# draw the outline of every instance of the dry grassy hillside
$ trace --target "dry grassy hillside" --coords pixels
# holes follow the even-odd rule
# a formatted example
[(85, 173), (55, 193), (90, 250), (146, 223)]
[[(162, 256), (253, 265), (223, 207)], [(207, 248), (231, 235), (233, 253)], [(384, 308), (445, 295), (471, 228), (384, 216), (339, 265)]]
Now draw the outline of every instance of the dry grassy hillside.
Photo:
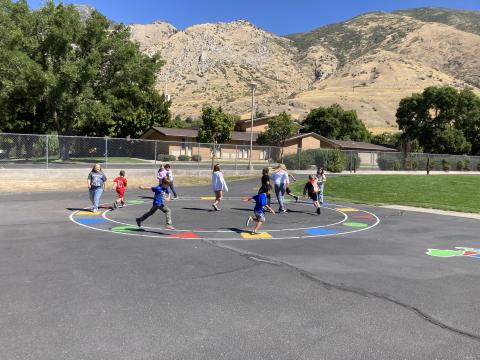
[[(420, 12), (376, 13), (366, 14), (342, 23), (322, 27), (306, 33), (280, 37), (260, 29), (245, 21), (196, 25), (181, 31), (164, 22), (142, 25), (131, 25), (132, 37), (140, 43), (143, 50), (148, 53), (160, 52), (166, 63), (158, 77), (158, 89), (163, 92), (166, 87), (173, 100), (172, 110), (174, 114), (197, 117), (204, 104), (220, 105), (229, 112), (245, 115), (250, 111), (249, 82), (254, 81), (258, 84), (258, 110), (271, 114), (287, 111), (297, 118), (303, 118), (311, 108), (339, 103), (346, 109), (355, 109), (369, 128), (376, 132), (395, 130), (395, 111), (400, 99), (431, 85), (450, 85), (460, 88), (467, 86), (478, 88), (480, 84), (480, 36), (467, 30), (475, 28), (475, 13), (462, 14), (469, 22), (466, 30), (461, 30), (451, 12), (441, 18), (442, 22), (428, 21), (428, 13), (424, 9)], [(433, 12), (438, 19), (439, 12)]]

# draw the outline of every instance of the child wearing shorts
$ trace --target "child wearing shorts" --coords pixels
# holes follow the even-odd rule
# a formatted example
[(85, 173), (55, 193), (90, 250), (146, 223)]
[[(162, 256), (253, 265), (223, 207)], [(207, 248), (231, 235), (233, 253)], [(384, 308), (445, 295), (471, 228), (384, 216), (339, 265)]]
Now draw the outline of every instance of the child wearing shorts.
[(269, 191), (268, 187), (261, 187), (259, 194), (256, 195), (246, 200), (249, 201), (254, 200), (255, 202), (254, 212), (255, 218), (251, 216), (247, 219), (246, 223), (247, 229), (252, 221), (256, 222), (255, 223), (255, 227), (251, 233), (253, 235), (258, 234), (258, 231), (262, 224), (266, 221), (264, 207), (273, 214), (275, 214), (274, 210), (268, 205), (267, 196)]
[(304, 188), (303, 194), (305, 197), (308, 193), (308, 197), (312, 200), (314, 205), (316, 209), (316, 212), (319, 216), (321, 213), (321, 211), (318, 197), (319, 189), (316, 176), (314, 175), (309, 175), (309, 180), (306, 184)]
[(151, 187), (140, 186), (139, 188), (143, 190), (150, 190), (154, 193), (154, 197), (152, 207), (149, 211), (140, 217), (136, 218), (136, 222), (139, 228), (141, 227), (141, 223), (154, 214), (158, 210), (162, 211), (165, 215), (166, 219), (166, 224), (165, 228), (171, 230), (175, 230), (172, 224), (171, 214), (171, 210), (165, 205), (165, 201), (170, 200), (169, 188), (170, 184), (167, 178), (163, 178), (160, 185), (155, 186)]
[(127, 180), (125, 177), (125, 171), (121, 170), (118, 177), (115, 178), (114, 181), (113, 189), (116, 191), (118, 198), (114, 201), (113, 206), (116, 209), (118, 205), (116, 205), (120, 202), (122, 208), (126, 203), (124, 199), (124, 195), (127, 187)]
[(223, 191), (227, 191), (228, 193), (228, 187), (225, 181), (223, 174), (220, 170), (220, 166), (219, 164), (215, 164), (213, 169), (212, 178), (212, 186), (215, 196), (215, 201), (212, 205), (213, 209), (216, 211), (220, 211), (219, 205), (223, 197)]

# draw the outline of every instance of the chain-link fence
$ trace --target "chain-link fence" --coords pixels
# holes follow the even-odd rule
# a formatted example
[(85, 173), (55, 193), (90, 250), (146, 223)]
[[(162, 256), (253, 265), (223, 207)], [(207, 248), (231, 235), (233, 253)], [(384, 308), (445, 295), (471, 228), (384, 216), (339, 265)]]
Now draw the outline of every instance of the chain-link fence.
[(322, 166), (331, 172), (351, 171), (428, 171), (480, 171), (480, 157), (470, 156), (427, 154), (414, 153), (405, 155), (399, 152), (375, 152), (364, 150), (345, 150), (321, 148), (305, 149), (295, 147), (253, 146), (251, 149), (249, 144), (206, 144), (184, 141), (179, 142), (152, 140), (46, 135), (18, 134), (5, 134), (0, 134), (0, 166), (4, 168), (72, 168), (99, 163), (104, 167), (115, 167), (147, 169), (157, 167), (160, 163), (173, 162), (177, 168), (210, 169), (213, 161), (221, 163), (224, 169), (235, 170), (248, 169), (250, 164), (256, 169), (275, 165), (282, 161), (290, 170), (311, 170)]

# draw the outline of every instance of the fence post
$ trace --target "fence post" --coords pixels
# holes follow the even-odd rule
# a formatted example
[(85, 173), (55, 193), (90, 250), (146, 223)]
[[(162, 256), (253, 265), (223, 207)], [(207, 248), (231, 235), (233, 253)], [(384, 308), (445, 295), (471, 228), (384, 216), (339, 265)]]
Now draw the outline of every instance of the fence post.
[(235, 145), (235, 174), (237, 174), (238, 158), (238, 145)]
[(154, 145), (154, 167), (156, 171), (157, 165), (157, 140), (155, 140)]
[(108, 157), (108, 138), (109, 137), (105, 136), (105, 168), (107, 167)]
[(47, 133), (46, 138), (46, 168), (48, 171), (49, 165), (49, 137)]
[(426, 168), (427, 172), (427, 176), (429, 175), (430, 171), (430, 158), (428, 155), (426, 164), (427, 170)]

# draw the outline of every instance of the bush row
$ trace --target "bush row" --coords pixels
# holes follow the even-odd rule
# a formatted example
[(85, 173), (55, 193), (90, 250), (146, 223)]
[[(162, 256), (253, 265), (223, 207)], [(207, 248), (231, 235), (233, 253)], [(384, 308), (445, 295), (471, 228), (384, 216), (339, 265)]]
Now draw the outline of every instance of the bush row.
[(190, 156), (186, 155), (180, 155), (177, 157), (174, 155), (158, 154), (157, 156), (157, 160), (161, 162), (185, 161), (189, 161), (198, 162), (202, 161), (202, 159), (201, 155), (194, 155)]
[(397, 170), (416, 171), (414, 170), (427, 171), (427, 163), (430, 171), (434, 170), (439, 171), (448, 171), (452, 170), (463, 171), (468, 171), (472, 170), (480, 171), (480, 161), (475, 159), (457, 157), (431, 158), (429, 163), (427, 157), (409, 157), (397, 156), (389, 154), (383, 154), (378, 157), (377, 161), (378, 165), (381, 170)]
[(288, 169), (297, 170), (305, 170), (313, 168), (322, 167), (331, 172), (339, 173), (345, 170), (353, 170), (354, 165), (357, 170), (360, 166), (360, 159), (357, 154), (347, 155), (338, 150), (328, 150), (312, 149), (304, 151), (299, 154), (286, 155), (283, 160)]

